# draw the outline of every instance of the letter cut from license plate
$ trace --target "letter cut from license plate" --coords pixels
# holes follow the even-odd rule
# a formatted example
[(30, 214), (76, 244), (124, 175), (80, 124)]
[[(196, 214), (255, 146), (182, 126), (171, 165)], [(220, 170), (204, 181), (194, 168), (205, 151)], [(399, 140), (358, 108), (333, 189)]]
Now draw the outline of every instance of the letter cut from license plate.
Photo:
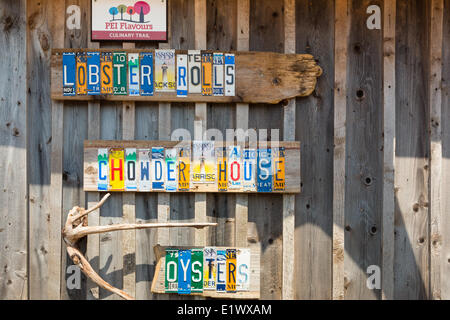
[(216, 165), (215, 156), (214, 141), (193, 141), (193, 170), (192, 183), (214, 183), (216, 179)]
[(88, 76), (87, 91), (88, 95), (99, 95), (100, 93), (100, 52), (88, 52), (87, 54), (87, 58)]
[(178, 259), (179, 259), (178, 268), (178, 294), (191, 294), (191, 250), (179, 250), (179, 254)]
[(63, 96), (72, 96), (76, 95), (76, 54), (73, 52), (64, 52), (63, 55)]
[(226, 264), (226, 250), (217, 250), (217, 271), (216, 290), (219, 292), (226, 292), (226, 277), (227, 279), (226, 273), (227, 269)]
[(224, 57), (223, 53), (214, 53), (213, 56), (213, 95), (216, 96), (223, 96), (224, 94)]
[(273, 148), (273, 190), (276, 191), (281, 191), (285, 190), (285, 150), (284, 146), (279, 148)]
[(225, 54), (225, 96), (235, 96), (235, 55), (233, 54)]
[(100, 64), (101, 72), (101, 94), (113, 94), (114, 90), (113, 79), (113, 57), (112, 53), (108, 52), (102, 52), (101, 55), (101, 60)]
[(202, 80), (201, 69), (201, 54), (200, 50), (188, 50), (188, 67), (189, 71), (188, 76), (189, 84), (188, 88), (190, 93), (196, 93), (200, 94), (202, 91), (201, 78)]
[(254, 149), (246, 149), (244, 150), (243, 159), (243, 187), (244, 191), (256, 191), (256, 185), (255, 181), (256, 171), (256, 150)]
[(77, 62), (77, 80), (76, 84), (77, 92), (78, 95), (86, 95), (87, 93), (87, 57), (86, 52), (78, 52), (76, 56)]
[(178, 150), (178, 190), (181, 191), (188, 191), (190, 188), (190, 163), (191, 151), (190, 146), (185, 146), (187, 147), (179, 147)]
[(176, 87), (175, 76), (175, 50), (172, 49), (168, 50), (157, 49), (155, 52), (155, 64), (154, 79), (155, 83), (154, 87), (156, 92), (174, 92)]
[(241, 164), (242, 160), (241, 154), (241, 150), (240, 146), (230, 146), (228, 150), (229, 154), (228, 153), (229, 178), (228, 182), (230, 182), (228, 186), (230, 190), (237, 190), (241, 189), (242, 185), (241, 179), (242, 175), (241, 168), (242, 170)]
[(237, 249), (237, 264), (236, 291), (249, 291), (250, 285), (250, 249)]
[(98, 151), (98, 190), (101, 191), (107, 191), (108, 189), (108, 149), (106, 148), (99, 148)]
[(226, 265), (226, 291), (229, 292), (236, 292), (236, 264), (237, 266), (236, 259), (236, 249), (227, 249), (226, 252), (226, 258), (227, 256)]
[(178, 293), (178, 250), (166, 249), (165, 264), (165, 293)]
[(151, 176), (150, 172), (151, 168), (150, 162), (151, 156), (151, 149), (139, 149), (138, 153), (139, 165), (139, 175), (138, 184), (139, 191), (151, 191)]
[(176, 75), (177, 83), (177, 96), (180, 97), (186, 97), (188, 92), (187, 61), (187, 55), (185, 54), (178, 54), (177, 57), (177, 77)]
[(109, 151), (109, 168), (110, 172), (109, 177), (109, 181), (110, 185), (109, 190), (114, 191), (123, 191), (125, 187), (124, 170), (124, 149), (120, 148), (111, 148)]
[(258, 160), (257, 171), (257, 192), (272, 192), (272, 167), (271, 148), (268, 149), (258, 149), (258, 157), (257, 162)]
[(128, 88), (129, 96), (139, 96), (140, 94), (139, 81), (139, 54), (137, 53), (129, 53), (128, 56)]
[(203, 284), (204, 290), (216, 290), (216, 285), (217, 263), (217, 252), (216, 248), (212, 247), (205, 247), (203, 251), (204, 262), (203, 265), (204, 271)]
[(191, 252), (191, 267), (192, 265), (191, 274), (191, 292), (203, 292), (203, 249), (192, 249)]
[(176, 170), (177, 158), (177, 152), (176, 148), (168, 148), (165, 150), (166, 174), (166, 185), (165, 187), (166, 191), (173, 192), (177, 191), (178, 182), (177, 181), (177, 174)]
[(153, 94), (153, 53), (148, 52), (144, 52), (140, 54), (140, 96), (152, 96)]
[(227, 148), (225, 147), (217, 147), (216, 149), (217, 167), (218, 187), (218, 191), (227, 191), (228, 189), (228, 171), (227, 152)]
[(126, 148), (125, 151), (126, 178), (125, 185), (125, 189), (128, 191), (136, 191), (137, 189), (137, 181), (136, 177), (137, 173), (136, 166), (137, 157), (135, 148)]
[(164, 148), (162, 147), (152, 147), (152, 189), (156, 191), (159, 190), (164, 190), (165, 186), (164, 187), (165, 177), (165, 163)]
[(207, 96), (213, 95), (212, 94), (212, 54), (210, 53), (202, 53), (202, 95)]
[(127, 53), (122, 53), (116, 52), (118, 53), (113, 53), (113, 71), (114, 95), (127, 95)]

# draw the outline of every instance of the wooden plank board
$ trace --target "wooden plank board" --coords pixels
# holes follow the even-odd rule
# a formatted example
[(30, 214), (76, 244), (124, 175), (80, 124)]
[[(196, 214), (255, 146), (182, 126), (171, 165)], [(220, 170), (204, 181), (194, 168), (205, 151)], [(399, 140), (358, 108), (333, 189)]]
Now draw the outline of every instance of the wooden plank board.
[(395, 192), (394, 172), (395, 170), (395, 113), (396, 108), (395, 99), (396, 82), (395, 73), (395, 36), (396, 14), (396, 0), (384, 1), (383, 16), (384, 14), (383, 31), (383, 82), (383, 123), (384, 127), (383, 156), (384, 171), (383, 182), (383, 200), (382, 235), (382, 298), (392, 300), (394, 296), (394, 248)]
[[(442, 60), (442, 73), (443, 77), (442, 88), (442, 154), (442, 192), (441, 196), (442, 202), (442, 207), (445, 213), (450, 206), (450, 121), (450, 84), (448, 80), (450, 72), (450, 0), (444, 0), (443, 37)], [(441, 298), (446, 300), (450, 299), (450, 282), (447, 275), (450, 275), (450, 215), (443, 213), (441, 223), (442, 244), (441, 259), (442, 266), (441, 273)]]
[(27, 23), (26, 0), (19, 1), (3, 1), (1, 5), (2, 24), (2, 31), (0, 35), (0, 46), (2, 50), (2, 59), (0, 59), (0, 66), (3, 71), (0, 75), (0, 96), (2, 103), (0, 114), (1, 129), (0, 140), (0, 150), (2, 154), (0, 161), (0, 201), (2, 205), (0, 209), (0, 241), (2, 245), (0, 260), (2, 271), (0, 278), (0, 299), (28, 299), (27, 236), (27, 175), (27, 123), (26, 113), (27, 89), (26, 79), (27, 73), (26, 66), (27, 52), (26, 46)]
[[(156, 93), (152, 96), (85, 95), (63, 96), (62, 91), (62, 52), (79, 50), (54, 49), (52, 53), (51, 64), (51, 98), (57, 100), (97, 100), (130, 101), (190, 102), (219, 102), (276, 103), (282, 100), (299, 96), (308, 96), (314, 89), (316, 81), (323, 71), (316, 63), (312, 55), (304, 54), (284, 54), (269, 52), (230, 52), (235, 54), (236, 96), (204, 96), (200, 94), (190, 94), (186, 97), (177, 97), (175, 93)], [(100, 49), (92, 51), (102, 51), (113, 52), (117, 51), (128, 52), (134, 52), (149, 51), (144, 49)], [(177, 53), (186, 53), (186, 50), (176, 50)]]
[[(181, 143), (178, 141), (139, 141), (113, 140), (109, 141), (105, 140), (85, 140), (84, 163), (84, 191), (97, 191), (98, 159), (98, 148), (147, 148), (158, 147), (170, 148), (175, 146), (190, 145), (190, 142), (185, 141)], [(270, 193), (296, 193), (300, 192), (300, 142), (294, 141), (279, 141), (274, 142), (260, 142), (258, 147), (263, 148), (267, 147), (271, 148), (274, 144), (285, 148), (286, 153), (285, 158), (286, 165), (285, 170), (286, 170), (285, 179), (286, 186), (284, 191), (273, 191)], [(210, 184), (199, 184), (187, 191), (179, 191), (182, 192), (218, 192), (216, 183)], [(237, 189), (222, 192), (238, 193), (243, 191)], [(215, 142), (215, 148), (223, 146), (224, 142)], [(244, 192), (249, 193), (257, 193), (256, 191)]]
[(432, 299), (441, 299), (441, 264), (442, 234), (441, 230), (442, 218), (442, 207), (441, 203), (442, 183), (442, 96), (442, 68), (443, 22), (444, 0), (432, 0), (430, 4), (430, 49), (429, 57), (430, 69), (429, 83), (430, 131), (430, 184), (429, 188), (430, 196), (430, 257), (430, 290)]
[[(294, 281), (295, 277), (294, 268), (295, 259), (293, 259), (295, 252), (295, 244), (294, 240), (295, 226), (295, 195), (283, 195), (283, 248), (282, 297), (283, 300), (294, 300)], [(295, 33), (296, 31), (295, 0), (284, 0), (284, 49), (285, 53), (295, 53), (296, 49), (295, 40), (296, 42)], [(295, 133), (296, 119), (295, 115), (296, 107), (296, 103), (295, 99), (290, 99), (287, 104), (283, 106), (283, 140), (287, 141), (291, 141), (295, 140)], [(300, 165), (300, 158), (298, 162)]]
[[(429, 294), (429, 205), (429, 193), (428, 189), (429, 173), (429, 141), (428, 86), (424, 85), (428, 80), (428, 65), (429, 3), (397, 0), (396, 39), (396, 77), (403, 80), (396, 82), (396, 146), (395, 171), (396, 209), (395, 216), (394, 299), (426, 299)], [(408, 48), (408, 50), (399, 50), (399, 48)]]
[(334, 21), (334, 14), (335, 6), (334, 1), (324, 0), (302, 0), (296, 2), (296, 52), (307, 52), (313, 54), (319, 61), (324, 70), (324, 74), (319, 78), (314, 94), (304, 98), (296, 98), (296, 137), (301, 143), (301, 154), (302, 192), (296, 195), (295, 209), (296, 213), (295, 220), (295, 298), (303, 300), (308, 299), (331, 299), (332, 289), (332, 232), (333, 222), (331, 217), (333, 208), (333, 119), (334, 95), (333, 91), (334, 81), (334, 24), (329, 22)]
[[(265, 275), (261, 279), (261, 299), (280, 299), (282, 292), (282, 223), (282, 214), (283, 200), (281, 195), (273, 194), (260, 195), (256, 194), (248, 194), (248, 239), (250, 247), (256, 246), (261, 248), (261, 272)], [(249, 12), (249, 50), (284, 52), (284, 2), (268, 0), (251, 0)], [(249, 121), (248, 126), (258, 131), (260, 140), (279, 140), (282, 134), (283, 126), (283, 113), (280, 105), (275, 108), (271, 105), (265, 104), (251, 104), (249, 110)], [(296, 163), (300, 166), (299, 158)]]
[[(250, 250), (250, 287), (249, 291), (230, 293), (225, 292), (209, 291), (204, 290), (202, 293), (193, 293), (184, 297), (202, 296), (210, 298), (243, 299), (260, 299), (260, 276), (261, 278), (260, 259), (261, 254), (259, 248), (253, 247)], [(181, 250), (185, 249), (204, 248), (200, 246), (187, 247), (189, 246), (162, 246), (156, 245), (154, 249), (157, 262), (156, 269), (152, 286), (151, 291), (155, 293), (165, 293), (165, 249), (171, 248)], [(231, 247), (214, 247), (220, 250), (228, 249)], [(169, 294), (173, 296), (178, 294)]]
[(346, 149), (346, 132), (347, 80), (347, 50), (350, 20), (349, 20), (347, 0), (335, 0), (335, 45), (334, 49), (335, 65), (334, 72), (335, 76), (334, 83), (334, 125), (333, 176), (333, 232), (332, 236), (333, 242), (332, 248), (333, 252), (333, 260), (332, 264), (333, 278), (332, 299), (344, 299), (344, 237), (345, 205)]
[(347, 84), (346, 149), (350, 152), (346, 152), (345, 184), (339, 187), (345, 187), (345, 216), (344, 225), (345, 235), (344, 280), (345, 299), (380, 299), (380, 290), (372, 290), (366, 283), (368, 277), (367, 270), (370, 265), (381, 266), (381, 247), (382, 203), (383, 159), (383, 117), (382, 108), (378, 107), (382, 105), (383, 81), (382, 72), (383, 68), (382, 33), (380, 29), (369, 29), (365, 27), (367, 7), (377, 2), (369, 0), (353, 0), (348, 8), (351, 19), (350, 30), (348, 41), (350, 48), (347, 53)]

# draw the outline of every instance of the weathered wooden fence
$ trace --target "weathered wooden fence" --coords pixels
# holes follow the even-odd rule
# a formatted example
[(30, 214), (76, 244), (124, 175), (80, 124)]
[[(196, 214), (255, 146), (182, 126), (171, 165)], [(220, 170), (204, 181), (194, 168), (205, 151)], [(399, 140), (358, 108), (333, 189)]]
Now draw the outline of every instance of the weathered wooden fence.
[[(76, 273), (61, 241), (61, 226), (70, 208), (76, 205), (88, 206), (99, 200), (100, 193), (83, 193), (83, 140), (88, 139), (133, 139), (146, 140), (169, 139), (173, 129), (186, 128), (197, 138), (207, 128), (227, 129), (242, 128), (269, 129), (280, 129), (280, 139), (301, 141), (302, 193), (298, 195), (162, 194), (114, 194), (98, 213), (91, 214), (89, 224), (162, 221), (217, 221), (220, 226), (211, 230), (143, 230), (90, 236), (85, 245), (86, 255), (105, 280), (140, 299), (157, 299), (149, 290), (155, 267), (153, 244), (176, 245), (259, 246), (261, 250), (261, 297), (279, 299), (383, 299), (402, 298), (415, 299), (450, 298), (450, 153), (450, 16), (450, 0), (169, 0), (169, 42), (158, 47), (180, 49), (248, 50), (312, 53), (324, 71), (312, 96), (280, 105), (84, 102), (57, 102), (50, 99), (50, 57), (52, 48), (157, 48), (151, 43), (90, 42), (90, 0), (3, 0), (0, 7), (0, 299), (116, 299), (109, 292), (101, 290), (83, 278), (78, 288), (73, 280)], [(381, 290), (367, 287), (368, 268), (373, 265), (381, 267)], [(77, 8), (81, 10), (80, 29), (73, 22)], [(380, 7), (380, 29), (376, 25), (377, 11)]]

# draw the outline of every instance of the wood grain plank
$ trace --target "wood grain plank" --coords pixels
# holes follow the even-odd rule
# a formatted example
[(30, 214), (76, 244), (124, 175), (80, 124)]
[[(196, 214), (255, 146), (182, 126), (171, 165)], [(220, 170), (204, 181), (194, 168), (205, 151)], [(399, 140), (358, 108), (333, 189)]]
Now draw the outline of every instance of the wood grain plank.
[(383, 148), (383, 207), (382, 230), (382, 299), (392, 300), (394, 297), (394, 251), (395, 191), (395, 183), (394, 179), (395, 165), (395, 111), (396, 107), (395, 102), (396, 81), (395, 74), (395, 37), (396, 15), (396, 0), (385, 0), (383, 6), (384, 23), (383, 26), (383, 99), (383, 131), (384, 135)]
[[(443, 37), (442, 60), (442, 130), (442, 192), (441, 196), (443, 212), (447, 212), (450, 207), (450, 177), (450, 115), (450, 87), (449, 83), (450, 67), (450, 0), (444, 0)], [(447, 275), (450, 274), (450, 216), (447, 214), (442, 214), (441, 226), (442, 242), (441, 261), (442, 265), (441, 274), (441, 298), (446, 300), (450, 299), (450, 282)]]
[[(295, 243), (294, 239), (295, 227), (295, 195), (283, 195), (283, 218), (282, 222), (283, 226), (283, 256), (282, 287), (282, 300), (294, 300), (294, 279), (295, 277), (294, 268), (295, 259), (293, 259), (295, 252)], [(296, 49), (295, 41), (296, 23), (295, 0), (284, 0), (284, 53), (295, 53)], [(296, 116), (295, 117), (296, 105), (295, 99), (290, 99), (287, 104), (283, 107), (283, 140), (293, 141), (295, 138)]]
[(333, 233), (332, 237), (333, 241), (333, 262), (332, 266), (333, 274), (333, 278), (332, 299), (344, 299), (344, 233), (345, 211), (345, 188), (346, 164), (345, 160), (346, 154), (346, 109), (347, 101), (346, 97), (347, 93), (347, 44), (349, 33), (349, 25), (350, 25), (347, 0), (335, 0), (335, 40), (334, 55), (335, 59), (334, 102), (334, 121), (333, 180)]
[(333, 202), (333, 164), (334, 88), (334, 24), (329, 22), (334, 21), (335, 2), (327, 0), (296, 0), (296, 51), (313, 54), (325, 71), (319, 79), (314, 93), (308, 97), (296, 99), (296, 139), (301, 142), (301, 193), (296, 195), (295, 212), (295, 298), (303, 300), (308, 299), (332, 299), (332, 234), (333, 222), (332, 218)]
[(432, 0), (430, 12), (430, 51), (429, 55), (430, 71), (429, 81), (430, 133), (430, 181), (429, 179), (430, 218), (430, 298), (435, 299), (441, 299), (441, 276), (442, 224), (442, 206), (441, 202), (442, 184), (442, 78), (442, 57), (443, 35), (443, 24), (444, 0)]
[(380, 289), (370, 289), (366, 283), (368, 277), (367, 270), (370, 265), (382, 266), (381, 250), (382, 204), (383, 180), (383, 119), (382, 108), (378, 107), (382, 105), (383, 83), (382, 70), (383, 66), (382, 33), (380, 29), (370, 29), (363, 27), (366, 23), (366, 11), (369, 6), (374, 4), (381, 6), (381, 2), (365, 0), (353, 0), (348, 8), (351, 18), (349, 41), (347, 76), (347, 110), (346, 123), (347, 131), (346, 146), (345, 197), (345, 249), (344, 267), (345, 277), (345, 299), (379, 299), (381, 295)]
[(396, 209), (395, 216), (394, 299), (427, 299), (429, 292), (429, 202), (428, 182), (429, 178), (429, 110), (428, 88), (428, 67), (429, 3), (397, 0), (396, 39), (396, 78), (403, 80), (396, 82), (396, 150), (395, 167)]
[(27, 231), (25, 227), (27, 223), (27, 154), (26, 150), (27, 140), (27, 123), (26, 110), (27, 96), (26, 71), (27, 47), (26, 43), (27, 27), (27, 9), (25, 0), (20, 1), (3, 1), (0, 7), (0, 27), (2, 31), (0, 35), (0, 45), (3, 54), (0, 65), (3, 71), (0, 75), (0, 97), (2, 106), (9, 106), (0, 108), (0, 150), (3, 156), (0, 160), (0, 184), (1, 188), (0, 199), (2, 205), (0, 209), (0, 241), (2, 245), (0, 257), (0, 261), (3, 271), (0, 276), (0, 296), (1, 300), (28, 299), (27, 238)]

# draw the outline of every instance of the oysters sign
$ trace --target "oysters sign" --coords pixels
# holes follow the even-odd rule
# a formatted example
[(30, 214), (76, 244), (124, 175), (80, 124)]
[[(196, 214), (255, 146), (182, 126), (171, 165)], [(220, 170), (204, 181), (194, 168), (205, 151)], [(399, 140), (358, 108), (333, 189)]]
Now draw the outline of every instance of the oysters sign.
[(151, 40), (162, 41), (167, 41), (167, 0), (146, 0), (142, 1), (132, 0), (92, 0), (92, 31), (92, 40), (116, 40), (147, 41)]

